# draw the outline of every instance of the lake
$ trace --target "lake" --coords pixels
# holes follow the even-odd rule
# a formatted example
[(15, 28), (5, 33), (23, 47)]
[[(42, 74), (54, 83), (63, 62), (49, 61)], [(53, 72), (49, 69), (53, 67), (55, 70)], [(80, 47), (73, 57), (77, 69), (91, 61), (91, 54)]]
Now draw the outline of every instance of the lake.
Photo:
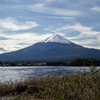
[[(80, 73), (83, 71), (80, 69), (83, 69), (83, 67), (73, 67), (69, 66), (71, 67), (65, 66), (33, 66), (31, 67), (0, 67), (0, 81), (3, 82), (11, 80), (13, 81), (17, 80), (21, 80), (21, 79), (23, 80), (28, 78), (39, 77), (44, 77), (53, 75), (56, 76), (60, 76), (64, 73), (67, 74), (71, 74), (76, 72)], [(87, 68), (89, 67), (84, 67)]]

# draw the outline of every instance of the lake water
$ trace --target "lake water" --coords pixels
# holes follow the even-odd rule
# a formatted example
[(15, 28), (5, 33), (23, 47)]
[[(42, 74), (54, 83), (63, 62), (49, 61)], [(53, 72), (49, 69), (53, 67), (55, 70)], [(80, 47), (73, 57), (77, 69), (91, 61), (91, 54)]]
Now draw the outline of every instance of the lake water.
[[(64, 73), (67, 74), (71, 74), (77, 72), (79, 73), (83, 70), (80, 70), (84, 68), (82, 67), (70, 67), (66, 66), (68, 67), (64, 66), (51, 66), (53, 67), (49, 66), (51, 67), (47, 66), (49, 67), (43, 66), (35, 66), (31, 67), (0, 67), (0, 81), (3, 82), (11, 80), (13, 81), (17, 80), (21, 80), (21, 79), (23, 80), (28, 78), (39, 77), (44, 77), (52, 75), (56, 76), (60, 76)], [(85, 68), (87, 68), (86, 66)]]

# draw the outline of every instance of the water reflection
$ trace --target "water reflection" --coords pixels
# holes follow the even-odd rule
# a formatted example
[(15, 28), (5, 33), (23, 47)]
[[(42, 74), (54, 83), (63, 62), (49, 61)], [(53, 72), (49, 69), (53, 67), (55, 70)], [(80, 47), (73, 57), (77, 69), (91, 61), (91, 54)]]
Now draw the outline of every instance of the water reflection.
[(82, 70), (80, 70), (84, 67), (69, 67), (61, 66), (57, 67), (59, 66), (54, 66), (50, 67), (40, 66), (41, 67), (37, 66), (39, 67), (0, 67), (0, 81), (3, 82), (7, 81), (11, 79), (12, 79), (12, 81), (30, 78), (37, 77), (44, 77), (49, 75), (49, 76), (54, 74), (56, 76), (60, 76), (64, 73), (67, 74), (71, 74), (77, 72), (77, 73), (81, 73)]

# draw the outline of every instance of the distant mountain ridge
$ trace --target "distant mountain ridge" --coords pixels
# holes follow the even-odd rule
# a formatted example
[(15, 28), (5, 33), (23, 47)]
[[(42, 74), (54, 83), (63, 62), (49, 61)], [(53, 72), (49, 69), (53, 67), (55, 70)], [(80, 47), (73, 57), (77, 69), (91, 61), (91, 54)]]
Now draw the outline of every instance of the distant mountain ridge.
[(78, 58), (91, 58), (100, 59), (100, 50), (95, 49), (91, 49), (85, 48), (84, 47), (73, 43), (68, 40), (57, 34), (55, 35), (54, 35), (48, 38), (41, 42), (38, 42), (34, 44), (33, 45), (23, 49), (16, 51), (8, 53), (2, 54), (0, 54), (0, 61), (66, 61)]

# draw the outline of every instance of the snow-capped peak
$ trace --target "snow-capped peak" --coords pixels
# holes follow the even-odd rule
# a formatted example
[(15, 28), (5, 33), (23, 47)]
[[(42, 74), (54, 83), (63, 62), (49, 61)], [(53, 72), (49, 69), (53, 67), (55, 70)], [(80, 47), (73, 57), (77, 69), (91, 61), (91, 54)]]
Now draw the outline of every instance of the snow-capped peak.
[(60, 43), (71, 44), (73, 42), (71, 42), (65, 38), (57, 34), (55, 34), (47, 38), (43, 41), (41, 41), (45, 43), (50, 42), (55, 42)]

